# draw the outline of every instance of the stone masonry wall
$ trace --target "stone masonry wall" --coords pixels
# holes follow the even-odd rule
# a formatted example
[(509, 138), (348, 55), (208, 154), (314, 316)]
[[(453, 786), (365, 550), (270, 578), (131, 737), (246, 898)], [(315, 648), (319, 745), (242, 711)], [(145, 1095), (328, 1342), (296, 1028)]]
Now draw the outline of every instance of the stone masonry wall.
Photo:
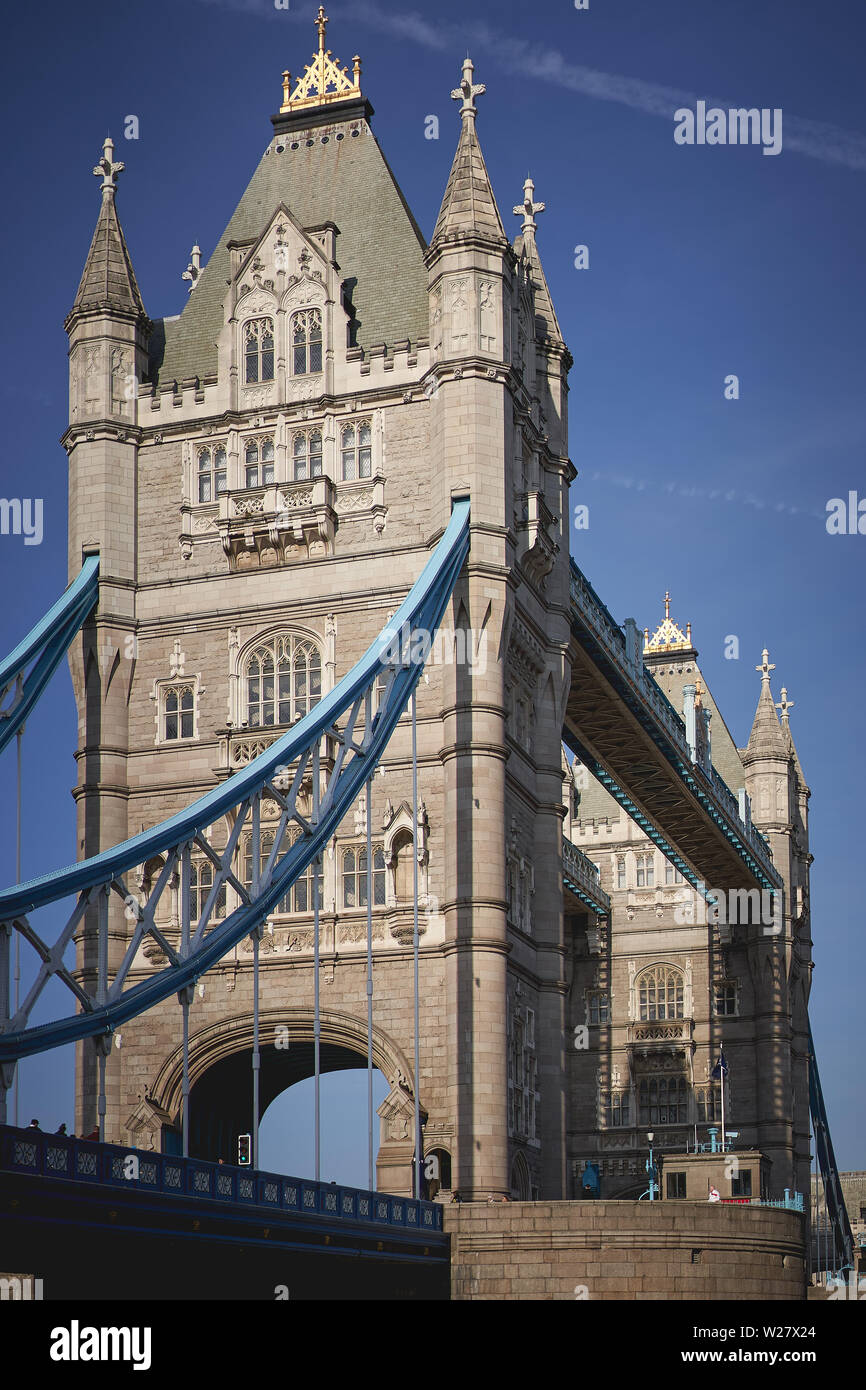
[(456, 1300), (736, 1300), (805, 1300), (805, 1218), (797, 1212), (771, 1208), (660, 1202), (577, 1202), (469, 1204), (445, 1208), (445, 1227), (452, 1240), (452, 1298)]

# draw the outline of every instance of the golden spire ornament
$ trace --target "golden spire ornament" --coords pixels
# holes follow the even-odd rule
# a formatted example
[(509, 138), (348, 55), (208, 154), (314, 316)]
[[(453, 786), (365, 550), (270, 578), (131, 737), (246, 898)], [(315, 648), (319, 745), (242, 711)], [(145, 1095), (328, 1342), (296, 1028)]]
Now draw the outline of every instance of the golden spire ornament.
[(328, 20), (324, 7), (320, 5), (316, 21), (320, 48), (291, 92), (291, 73), (287, 69), (282, 75), (283, 99), (279, 114), (340, 102), (361, 96), (360, 80), (361, 68), (361, 58), (356, 55), (353, 60), (353, 71), (351, 77), (345, 67), (340, 67), (325, 46)]

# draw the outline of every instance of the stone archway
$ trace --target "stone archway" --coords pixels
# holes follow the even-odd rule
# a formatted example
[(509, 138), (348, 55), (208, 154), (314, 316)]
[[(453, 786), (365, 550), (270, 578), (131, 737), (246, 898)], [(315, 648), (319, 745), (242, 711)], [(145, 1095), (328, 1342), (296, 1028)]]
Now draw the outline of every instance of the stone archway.
[[(251, 1059), (254, 1021), (250, 1012), (190, 1033), (190, 1153), (203, 1159), (235, 1161), (233, 1148), (237, 1134), (249, 1131), (252, 1121)], [(374, 1026), (372, 1040), (373, 1065), (385, 1076), (391, 1090), (379, 1109), (380, 1143), (377, 1160), (377, 1185), (380, 1190), (411, 1195), (414, 1142), (414, 1093), (409, 1065), (399, 1046), (386, 1034)], [(314, 1075), (313, 1015), (303, 1009), (262, 1010), (260, 1016), (260, 1119), (272, 1101), (293, 1084)], [(182, 1093), (182, 1050), (176, 1047), (161, 1066), (155, 1081), (126, 1124), (139, 1146), (161, 1148), (167, 1116), (180, 1128)], [(367, 1067), (367, 1036), (365, 1024), (350, 1015), (322, 1011), (319, 1054), (321, 1073)], [(153, 1117), (154, 1135), (146, 1133)]]

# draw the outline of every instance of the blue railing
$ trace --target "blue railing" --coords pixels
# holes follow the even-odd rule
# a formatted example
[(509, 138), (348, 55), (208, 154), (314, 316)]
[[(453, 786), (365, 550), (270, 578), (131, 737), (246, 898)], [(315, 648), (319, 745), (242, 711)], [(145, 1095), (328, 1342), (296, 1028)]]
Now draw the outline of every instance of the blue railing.
[(106, 1185), (168, 1196), (187, 1196), (289, 1213), (293, 1212), (429, 1233), (442, 1232), (442, 1209), (440, 1204), (229, 1165), (77, 1139), (28, 1128), (1, 1127), (0, 1132), (0, 1170), (85, 1183)]

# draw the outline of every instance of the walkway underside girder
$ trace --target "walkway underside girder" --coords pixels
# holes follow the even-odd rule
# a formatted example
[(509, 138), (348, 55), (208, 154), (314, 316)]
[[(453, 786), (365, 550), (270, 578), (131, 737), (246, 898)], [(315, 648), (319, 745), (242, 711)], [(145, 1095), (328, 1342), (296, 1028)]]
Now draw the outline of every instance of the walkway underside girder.
[(621, 692), (605, 678), (592, 656), (574, 639), (570, 649), (572, 676), (563, 735), (566, 744), (642, 826), (689, 882), (727, 890), (734, 888), (776, 888), (754, 857), (736, 847), (725, 824), (719, 824), (706, 803), (710, 800), (701, 768), (683, 763), (677, 752), (668, 757), (629, 707)]

